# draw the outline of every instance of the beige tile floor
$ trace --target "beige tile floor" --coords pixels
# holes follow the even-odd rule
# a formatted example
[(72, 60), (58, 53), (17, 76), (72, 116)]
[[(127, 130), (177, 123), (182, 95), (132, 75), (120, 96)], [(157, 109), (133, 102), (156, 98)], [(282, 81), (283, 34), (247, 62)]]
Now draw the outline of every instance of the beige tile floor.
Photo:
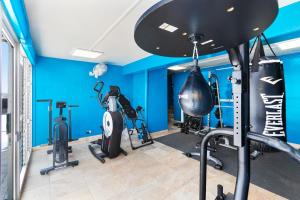
[[(199, 162), (193, 159), (189, 159), (179, 151), (157, 142), (152, 145), (133, 151), (129, 148), (128, 141), (122, 141), (123, 146), (128, 152), (128, 156), (121, 155), (115, 159), (106, 159), (106, 163), (102, 164), (91, 155), (87, 146), (89, 139), (85, 139), (71, 143), (74, 151), (70, 156), (70, 160), (78, 159), (80, 162), (79, 166), (57, 170), (52, 172), (49, 175), (41, 176), (38, 171), (43, 168), (51, 165), (51, 156), (47, 156), (45, 147), (33, 152), (32, 158), (22, 196), (22, 200), (149, 200), (194, 200), (198, 199), (199, 169)], [(223, 185), (226, 192), (233, 192), (234, 189), (235, 177), (208, 166), (208, 176), (207, 199), (212, 200), (216, 194), (216, 185), (219, 183)], [(249, 199), (254, 200), (280, 200), (284, 198), (251, 184), (250, 190)], [(156, 133), (156, 137), (172, 133), (168, 132)]]

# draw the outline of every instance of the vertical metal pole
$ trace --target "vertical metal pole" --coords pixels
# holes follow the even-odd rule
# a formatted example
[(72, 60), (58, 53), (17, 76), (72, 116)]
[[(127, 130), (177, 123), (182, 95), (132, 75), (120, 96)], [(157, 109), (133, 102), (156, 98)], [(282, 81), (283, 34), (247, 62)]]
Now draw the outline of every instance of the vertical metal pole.
[[(69, 148), (68, 144), (70, 143), (68, 143), (70, 139), (69, 136), (69, 132), (68, 132), (70, 127), (72, 126), (66, 124), (68, 122), (65, 122), (65, 126), (67, 132), (66, 135), (66, 147), (65, 149), (66, 159), (65, 163), (66, 161), (66, 167), (70, 166), (69, 165)], [(71, 109), (70, 107), (69, 109)], [(63, 117), (62, 118), (63, 120)], [(70, 124), (70, 121), (69, 122)]]
[(53, 138), (52, 123), (53, 120), (52, 115), (52, 104), (53, 100), (51, 99), (39, 99), (41, 100), (37, 100), (37, 102), (48, 102), (48, 145), (52, 145), (53, 143)]
[(200, 185), (199, 192), (199, 199), (201, 200), (205, 200), (206, 198), (206, 188), (207, 176), (206, 178), (207, 170), (207, 153), (209, 140), (214, 137), (223, 136), (232, 137), (233, 134), (232, 129), (228, 129), (225, 128), (221, 129), (215, 129), (211, 131), (203, 137), (201, 144), (200, 155), (200, 177), (199, 183), (200, 181), (199, 187)]
[(229, 50), (229, 56), (234, 69), (232, 76), (232, 80), (234, 101), (234, 145), (238, 147), (238, 157), (239, 161), (238, 168), (238, 174), (236, 182), (235, 195), (234, 200), (246, 200), (248, 196), (249, 187), (250, 179), (250, 165), (249, 150), (249, 146), (246, 135), (250, 130), (250, 125), (249, 120), (250, 116), (249, 93), (249, 42), (240, 45), (236, 48)]
[(71, 111), (71, 107), (69, 105), (68, 108), (68, 118), (69, 118), (68, 122), (69, 136), (68, 141), (72, 141), (72, 124), (71, 113), (72, 115)]
[[(56, 143), (57, 139), (56, 141), (57, 135), (56, 136), (57, 132), (57, 127), (56, 129), (57, 124), (54, 124), (53, 129), (53, 134), (54, 132), (53, 138), (55, 139), (50, 141), (53, 141), (53, 153), (52, 151), (53, 156), (52, 165), (54, 169), (56, 165), (56, 151), (57, 153), (56, 145), (57, 145)], [(52, 130), (51, 131), (52, 133)], [(52, 138), (52, 135), (51, 136)]]
[(199, 192), (199, 200), (206, 200), (206, 191), (207, 169), (207, 150), (208, 142), (210, 138), (206, 138), (208, 137), (208, 133), (203, 139), (201, 143), (200, 158), (200, 169)]
[[(207, 121), (208, 131), (212, 130), (211, 129), (210, 121), (211, 115), (211, 113), (208, 113), (207, 117)], [(209, 72), (208, 77), (208, 84), (210, 88), (212, 84), (211, 81), (211, 72)]]
[(49, 120), (49, 124), (48, 126), (49, 130), (48, 145), (52, 145), (53, 144), (53, 140), (52, 135), (53, 135), (52, 130), (52, 119), (53, 121), (52, 114), (52, 99), (50, 99), (49, 102), (48, 108)]
[(72, 108), (77, 108), (81, 106), (78, 105), (69, 105), (68, 108), (68, 125), (69, 133), (68, 138), (69, 136), (68, 141), (74, 141), (79, 139), (77, 138), (74, 139), (72, 135), (73, 134), (72, 129)]

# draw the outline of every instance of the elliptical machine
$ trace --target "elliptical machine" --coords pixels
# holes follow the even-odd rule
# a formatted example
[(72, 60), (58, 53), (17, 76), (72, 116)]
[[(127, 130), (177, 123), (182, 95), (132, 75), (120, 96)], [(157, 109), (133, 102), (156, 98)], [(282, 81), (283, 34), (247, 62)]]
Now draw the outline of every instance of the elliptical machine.
[[(102, 130), (102, 135), (101, 139), (94, 141), (88, 146), (90, 151), (97, 159), (103, 163), (105, 163), (105, 157), (111, 158), (115, 158), (121, 153), (126, 156), (127, 152), (120, 147), (123, 128), (123, 118), (121, 113), (117, 109), (117, 102), (116, 100), (117, 96), (116, 91), (112, 90), (107, 94), (103, 100), (102, 97), (102, 90), (104, 86), (104, 82), (98, 81), (94, 87), (94, 91), (97, 92), (97, 98), (99, 103), (102, 108), (107, 109), (103, 116), (103, 125), (101, 126)], [(101, 152), (96, 151), (100, 148)]]
[(55, 170), (59, 168), (72, 166), (73, 167), (77, 166), (80, 162), (77, 160), (73, 161), (69, 161), (69, 156), (68, 158), (69, 150), (68, 142), (69, 140), (68, 125), (66, 121), (66, 119), (63, 115), (63, 109), (66, 108), (66, 102), (57, 102), (56, 104), (56, 108), (59, 108), (59, 115), (60, 116), (55, 119), (55, 123), (53, 129), (53, 152), (52, 150), (53, 158), (53, 164), (51, 167), (40, 170), (40, 174), (43, 175), (47, 174), (51, 171)]

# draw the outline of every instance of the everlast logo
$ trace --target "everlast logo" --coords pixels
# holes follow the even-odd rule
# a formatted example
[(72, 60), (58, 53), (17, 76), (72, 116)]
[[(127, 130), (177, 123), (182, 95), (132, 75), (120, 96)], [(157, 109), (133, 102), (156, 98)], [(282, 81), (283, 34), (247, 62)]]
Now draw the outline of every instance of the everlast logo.
[(285, 136), (282, 117), (282, 108), (284, 93), (281, 95), (267, 95), (262, 93), (261, 96), (263, 100), (265, 106), (266, 112), (266, 121), (264, 130), (263, 134), (269, 136), (274, 136), (276, 137), (281, 136)]

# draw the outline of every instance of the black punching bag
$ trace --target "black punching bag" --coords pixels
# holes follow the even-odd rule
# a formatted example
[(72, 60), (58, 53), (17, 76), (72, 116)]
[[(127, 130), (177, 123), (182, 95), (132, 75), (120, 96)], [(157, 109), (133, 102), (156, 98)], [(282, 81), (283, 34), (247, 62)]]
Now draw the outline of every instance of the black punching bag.
[(211, 89), (206, 81), (203, 76), (198, 66), (196, 66), (191, 72), (188, 77), (181, 89), (180, 93), (179, 94), (179, 102), (182, 109), (184, 113), (193, 117), (199, 117), (204, 116), (211, 112), (212, 109), (214, 105), (212, 91), (211, 93)]
[(283, 65), (281, 61), (276, 57), (268, 57), (264, 56), (263, 48), (260, 37), (258, 37), (258, 41), (251, 67), (250, 80), (250, 122), (251, 126), (250, 131), (258, 133), (268, 136), (273, 137), (286, 141), (286, 116), (285, 93), (285, 87), (283, 69)]

